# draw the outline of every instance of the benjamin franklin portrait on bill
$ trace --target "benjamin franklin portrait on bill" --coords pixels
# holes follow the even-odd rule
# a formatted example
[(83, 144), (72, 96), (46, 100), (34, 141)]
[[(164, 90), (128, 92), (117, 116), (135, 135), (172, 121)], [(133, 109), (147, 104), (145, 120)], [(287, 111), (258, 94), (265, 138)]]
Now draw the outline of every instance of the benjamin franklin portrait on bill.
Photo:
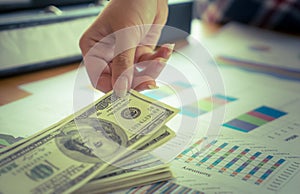
[(113, 123), (96, 118), (84, 118), (86, 119), (73, 120), (66, 125), (61, 128), (61, 134), (56, 138), (56, 142), (60, 150), (67, 155), (72, 158), (79, 161), (84, 162), (93, 162), (107, 161), (118, 153), (122, 147), (126, 145), (126, 136), (121, 128)]

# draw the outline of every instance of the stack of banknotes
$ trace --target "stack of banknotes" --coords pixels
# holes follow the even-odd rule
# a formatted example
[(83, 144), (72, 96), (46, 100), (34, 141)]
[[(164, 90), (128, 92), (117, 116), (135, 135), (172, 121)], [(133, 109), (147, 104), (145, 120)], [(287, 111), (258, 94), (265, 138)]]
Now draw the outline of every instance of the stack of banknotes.
[(132, 90), (124, 98), (116, 97), (113, 92), (108, 93), (94, 103), (35, 135), (0, 151), (0, 193), (73, 193), (105, 193), (120, 189), (166, 180), (172, 178), (168, 165), (163, 163), (160, 159), (153, 156), (150, 151), (160, 146), (175, 136), (174, 132), (164, 124), (177, 114), (178, 110), (163, 103), (156, 101)]

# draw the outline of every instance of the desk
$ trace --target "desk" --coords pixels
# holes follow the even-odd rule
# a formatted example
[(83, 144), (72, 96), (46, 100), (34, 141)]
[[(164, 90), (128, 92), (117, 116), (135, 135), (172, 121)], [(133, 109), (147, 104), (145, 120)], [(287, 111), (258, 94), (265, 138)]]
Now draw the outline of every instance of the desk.
[(4, 105), (11, 102), (15, 101), (30, 95), (31, 94), (25, 91), (24, 91), (18, 87), (19, 85), (37, 81), (55, 76), (68, 72), (75, 69), (79, 66), (79, 63), (73, 63), (75, 64), (71, 64), (59, 67), (37, 71), (29, 73), (18, 75), (6, 78), (1, 78), (0, 81), (0, 92), (1, 90), (0, 99), (0, 105)]

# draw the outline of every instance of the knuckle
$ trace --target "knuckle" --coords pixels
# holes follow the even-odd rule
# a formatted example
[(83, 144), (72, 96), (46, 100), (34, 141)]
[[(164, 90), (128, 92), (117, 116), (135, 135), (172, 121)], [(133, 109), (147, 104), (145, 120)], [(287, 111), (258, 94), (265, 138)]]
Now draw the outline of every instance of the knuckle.
[(82, 52), (85, 51), (85, 50), (88, 40), (87, 36), (84, 34), (80, 37), (79, 42), (79, 46)]
[(114, 59), (115, 65), (116, 65), (119, 67), (117, 68), (126, 69), (131, 66), (131, 61), (130, 57), (126, 54), (124, 53), (122, 53), (120, 54)]
[(86, 35), (84, 34), (80, 37), (79, 42), (79, 46), (82, 47), (83, 46), (85, 41), (86, 41)]

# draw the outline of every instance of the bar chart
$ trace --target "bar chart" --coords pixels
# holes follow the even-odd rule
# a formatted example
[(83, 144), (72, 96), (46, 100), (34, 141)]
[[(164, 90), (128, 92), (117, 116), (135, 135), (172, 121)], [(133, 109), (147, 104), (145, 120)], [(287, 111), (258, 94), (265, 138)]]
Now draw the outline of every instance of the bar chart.
[(159, 89), (149, 90), (143, 93), (147, 96), (155, 99), (158, 100), (174, 95), (177, 95), (175, 94), (182, 91), (185, 89), (187, 89), (192, 87), (194, 86), (186, 82), (185, 82), (178, 81), (174, 82), (169, 85), (164, 85), (158, 88)]
[(128, 191), (127, 190), (126, 194), (136, 194), (140, 193), (144, 194), (161, 193), (176, 193), (195, 194), (202, 194), (204, 193), (190, 188), (173, 183), (168, 181), (169, 182), (159, 182), (151, 185), (143, 186), (132, 188)]
[(253, 110), (241, 115), (234, 119), (222, 125), (224, 126), (238, 131), (247, 133), (267, 123), (277, 119), (287, 114), (288, 113), (269, 107), (265, 106), (261, 106)]
[(237, 100), (237, 98), (232, 97), (223, 95), (221, 94), (215, 94), (210, 97), (206, 97), (188, 105), (186, 105), (182, 107), (181, 114), (183, 114), (192, 117), (196, 117), (211, 111), (221, 106), (223, 106), (226, 104)]
[(202, 138), (183, 151), (182, 153), (177, 156), (175, 160), (187, 164), (195, 169), (199, 169), (218, 174), (238, 179), (241, 181), (249, 183), (255, 185), (260, 185), (262, 184), (281, 167), (285, 165), (286, 159), (273, 155), (264, 152), (257, 148), (250, 148), (243, 146), (237, 145), (233, 143), (215, 140), (208, 144), (203, 148), (199, 145), (205, 140)]

